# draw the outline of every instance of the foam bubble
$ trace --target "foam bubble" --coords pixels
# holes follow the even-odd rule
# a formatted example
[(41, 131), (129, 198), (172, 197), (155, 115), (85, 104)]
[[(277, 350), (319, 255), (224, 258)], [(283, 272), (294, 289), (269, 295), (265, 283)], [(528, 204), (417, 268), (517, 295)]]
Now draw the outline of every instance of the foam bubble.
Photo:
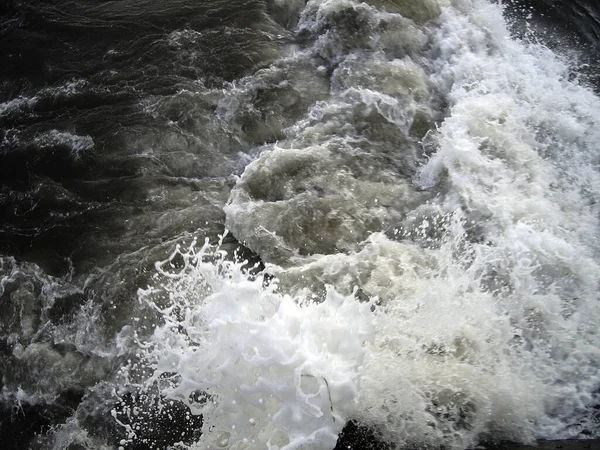
[[(278, 293), (274, 284), (265, 287), (261, 278), (248, 277), (240, 263), (230, 262), (205, 244), (198, 252), (193, 248), (176, 251), (169, 260), (159, 264), (164, 286), (141, 292), (141, 299), (152, 303), (163, 312), (166, 324), (156, 329), (150, 344), (152, 348), (149, 358), (155, 370), (152, 380), (157, 380), (164, 374), (176, 374), (177, 381), (163, 391), (164, 395), (181, 400), (190, 405), (193, 411), (204, 415), (203, 434), (197, 445), (233, 448), (278, 448), (291, 450), (308, 446), (324, 449), (333, 448), (339, 434), (349, 417), (358, 406), (360, 377), (360, 369), (375, 331), (375, 320), (371, 310), (373, 302), (360, 303), (351, 295), (342, 295), (329, 287), (325, 300), (319, 303)], [(176, 272), (163, 270), (170, 262), (181, 257), (185, 265)], [(158, 306), (152, 298), (169, 294), (169, 307)], [(193, 393), (199, 393), (195, 401), (190, 400)]]
[[(569, 80), (567, 64), (538, 44), (512, 40), (503, 20), (501, 7), (483, 1), (426, 3), (430, 16), (422, 20), (403, 3), (395, 2), (404, 17), (387, 7), (343, 0), (309, 1), (298, 25), (305, 46), (298, 58), (313, 58), (323, 63), (314, 70), (329, 76), (330, 93), (320, 92), (313, 105), (291, 125), (281, 129), (284, 139), (264, 147), (238, 180), (225, 209), (231, 231), (264, 259), (266, 271), (253, 275), (208, 246), (178, 250), (158, 267), (160, 276), (140, 297), (161, 312), (165, 322), (150, 339), (145, 361), (155, 370), (150, 385), (166, 377), (163, 394), (187, 403), (195, 414), (204, 414), (203, 436), (197, 445), (230, 448), (331, 448), (347, 419), (372, 426), (386, 440), (400, 445), (467, 448), (483, 441), (551, 439), (598, 435), (593, 416), (600, 380), (598, 231), (598, 114), (600, 102), (590, 90)], [(400, 49), (391, 45), (383, 29), (397, 20), (415, 29), (414, 41)], [(241, 105), (222, 104), (221, 112), (231, 118)]]
[(94, 144), (93, 139), (89, 136), (82, 136), (56, 130), (52, 130), (37, 136), (33, 139), (33, 143), (43, 149), (65, 146), (69, 148), (71, 157), (75, 159), (80, 158), (83, 153), (88, 152), (94, 148)]

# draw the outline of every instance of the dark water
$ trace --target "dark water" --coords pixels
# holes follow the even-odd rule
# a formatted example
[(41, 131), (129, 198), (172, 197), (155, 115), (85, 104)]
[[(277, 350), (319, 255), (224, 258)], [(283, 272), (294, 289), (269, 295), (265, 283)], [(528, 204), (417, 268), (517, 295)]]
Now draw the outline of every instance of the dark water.
[[(136, 333), (150, 335), (161, 314), (141, 307), (135, 292), (151, 283), (155, 261), (165, 259), (176, 244), (222, 233), (227, 219), (223, 208), (245, 167), (269, 144), (289, 139), (289, 129), (299, 122), (314, 104), (327, 98), (331, 76), (340, 64), (335, 55), (349, 51), (344, 46), (328, 48), (305, 60), (291, 56), (310, 48), (320, 39), (312, 33), (352, 37), (352, 46), (368, 46), (369, 30), (358, 13), (335, 16), (317, 32), (296, 28), (304, 3), (256, 0), (200, 1), (116, 0), (112, 1), (8, 0), (0, 5), (0, 363), (1, 370), (0, 447), (8, 449), (165, 448), (180, 440), (189, 445), (199, 439), (203, 419), (192, 415), (182, 403), (163, 403), (159, 394), (138, 394), (134, 388), (116, 398), (122, 369), (137, 353), (127, 340), (133, 317), (140, 321)], [(594, 1), (509, 1), (505, 10), (514, 39), (538, 40), (571, 63), (570, 78), (600, 92), (600, 10)], [(448, 100), (437, 93), (428, 101), (432, 109), (401, 135), (383, 123), (366, 120), (363, 133), (377, 148), (378, 142), (401, 143), (416, 152), (420, 141), (446, 117)], [(332, 254), (346, 247), (329, 221), (318, 228), (332, 243), (316, 243), (305, 229), (287, 243), (301, 255)], [(388, 448), (370, 425), (349, 423), (338, 443), (339, 448)], [(415, 176), (420, 160), (384, 152), (355, 164), (378, 164), (373, 173), (391, 168), (405, 180)], [(265, 260), (285, 266), (288, 254), (266, 241), (248, 239), (243, 225), (223, 245), (232, 250), (243, 240)], [(267, 188), (260, 177), (251, 194), (266, 201), (285, 199), (289, 189), (312, 189), (324, 198), (328, 194), (318, 186), (288, 186), (277, 177)], [(396, 216), (371, 219), (372, 212), (350, 214), (365, 226), (357, 230), (365, 239), (372, 231), (389, 231)], [(597, 387), (591, 386), (587, 422), (577, 437), (598, 435)], [(128, 424), (127, 409), (136, 407), (142, 410), (137, 439), (131, 440), (115, 419)], [(411, 16), (415, 23), (427, 23), (428, 11)], [(284, 167), (278, 177), (297, 176)], [(468, 421), (468, 407), (455, 422)], [(251, 217), (239, 222), (255, 228)], [(347, 169), (347, 160), (331, 159)], [(248, 248), (245, 255), (259, 260)]]
[[(532, 31), (536, 38), (553, 49), (563, 51), (565, 55), (574, 54), (570, 58), (577, 59), (579, 68), (578, 75), (583, 76), (586, 81), (595, 87), (597, 93), (600, 81), (599, 76), (598, 57), (600, 37), (600, 31), (598, 5), (594, 2), (585, 2), (575, 1), (571, 2), (547, 0), (539, 1), (518, 0), (507, 3), (510, 18), (514, 16), (516, 22), (514, 31), (518, 35), (525, 35)], [(530, 21), (524, 22), (518, 20), (519, 16), (531, 17)]]
[[(3, 142), (2, 163), (4, 228), (1, 243), (6, 254), (17, 254), (28, 260), (45, 261), (51, 273), (64, 274), (68, 257), (75, 265), (96, 265), (95, 258), (102, 259), (160, 241), (165, 235), (143, 243), (147, 237), (139, 236), (140, 242), (124, 241), (124, 220), (143, 216), (148, 203), (148, 190), (175, 184), (186, 190), (198, 190), (189, 179), (217, 177), (232, 171), (226, 164), (226, 155), (234, 155), (244, 148), (224, 132), (203, 122), (203, 114), (212, 113), (213, 105), (198, 105), (193, 112), (182, 112), (186, 99), (168, 99), (181, 90), (197, 91), (196, 80), (215, 88), (239, 76), (267, 57), (286, 36), (265, 18), (266, 8), (259, 2), (231, 3), (227, 6), (189, 6), (186, 1), (166, 7), (158, 2), (112, 2), (99, 5), (95, 2), (14, 2), (6, 8), (3, 26), (2, 66), (2, 100), (33, 99), (6, 111), (2, 116)], [(157, 102), (167, 99), (159, 117), (153, 118), (139, 110), (140, 101)], [(52, 132), (72, 134), (90, 142), (81, 144), (65, 139), (39, 136)], [(189, 30), (174, 43), (169, 43), (169, 34), (178, 30)], [(143, 155), (148, 146), (158, 147), (158, 155)], [(94, 255), (87, 254), (90, 240), (94, 240)], [(264, 30), (247, 29), (250, 24), (259, 24)], [(166, 125), (167, 119), (177, 123), (176, 127)], [(162, 209), (152, 206), (155, 215)], [(199, 30), (209, 30), (200, 37)]]
[[(224, 218), (221, 207), (233, 182), (228, 176), (241, 170), (238, 153), (247, 151), (248, 145), (235, 139), (215, 121), (211, 99), (195, 102), (194, 93), (200, 89), (216, 89), (265, 62), (290, 35), (267, 16), (267, 7), (261, 2), (168, 2), (139, 1), (113, 2), (14, 2), (2, 5), (0, 65), (0, 101), (9, 103), (0, 118), (0, 215), (0, 254), (15, 259), (3, 262), (3, 275), (16, 274), (2, 289), (4, 309), (2, 331), (3, 388), (9, 392), (21, 385), (53, 385), (57, 380), (45, 380), (47, 364), (65, 365), (62, 382), (50, 388), (50, 399), (20, 404), (9, 393), (2, 405), (2, 448), (27, 448), (34, 436), (69, 418), (89, 388), (115, 370), (121, 362), (95, 354), (128, 319), (115, 319), (109, 310), (114, 303), (131, 303), (138, 286), (143, 286), (152, 250), (168, 249), (180, 236), (200, 230), (211, 236), (222, 230)], [(86, 319), (102, 330), (87, 343), (60, 345), (53, 329), (77, 320), (76, 316), (85, 303), (98, 312)], [(15, 345), (34, 340), (50, 352), (31, 364), (14, 357)], [(21, 314), (31, 314), (34, 322), (29, 335), (21, 329)], [(83, 377), (68, 377), (82, 364), (98, 365)], [(145, 114), (139, 104), (158, 105), (157, 114)], [(170, 34), (182, 30), (182, 34), (169, 42)], [(149, 248), (141, 259), (135, 252)], [(48, 320), (49, 329), (39, 325)], [(68, 355), (72, 363), (62, 361)]]

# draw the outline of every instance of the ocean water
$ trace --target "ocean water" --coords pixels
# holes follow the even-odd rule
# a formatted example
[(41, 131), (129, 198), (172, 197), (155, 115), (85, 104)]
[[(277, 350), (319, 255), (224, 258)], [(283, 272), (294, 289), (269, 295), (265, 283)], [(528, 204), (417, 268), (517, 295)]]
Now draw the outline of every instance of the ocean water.
[(10, 0), (0, 8), (0, 448), (49, 450), (120, 449), (465, 449), (505, 442), (600, 438), (600, 78), (600, 9), (591, 1), (383, 0), (108, 1)]

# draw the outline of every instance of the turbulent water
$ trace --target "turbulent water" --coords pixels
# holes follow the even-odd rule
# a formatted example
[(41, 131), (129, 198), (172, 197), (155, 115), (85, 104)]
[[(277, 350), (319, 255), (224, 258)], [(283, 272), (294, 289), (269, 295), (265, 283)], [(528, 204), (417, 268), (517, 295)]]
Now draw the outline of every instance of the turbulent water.
[(531, 443), (538, 439), (600, 438), (600, 79), (600, 12), (593, 2), (450, 0), (209, 0), (11, 1), (0, 7), (0, 387), (0, 447), (8, 449), (314, 449), (468, 448), (506, 441)]

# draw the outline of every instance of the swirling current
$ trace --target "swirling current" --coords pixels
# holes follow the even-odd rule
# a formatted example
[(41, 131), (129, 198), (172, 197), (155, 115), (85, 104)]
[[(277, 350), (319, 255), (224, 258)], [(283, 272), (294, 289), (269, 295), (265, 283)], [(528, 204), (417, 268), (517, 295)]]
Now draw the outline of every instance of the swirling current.
[(362, 0), (111, 0), (7, 0), (0, 7), (0, 447), (6, 449), (73, 450), (193, 449), (270, 450), (517, 448), (517, 444), (598, 446), (600, 431), (600, 8), (591, 0)]

